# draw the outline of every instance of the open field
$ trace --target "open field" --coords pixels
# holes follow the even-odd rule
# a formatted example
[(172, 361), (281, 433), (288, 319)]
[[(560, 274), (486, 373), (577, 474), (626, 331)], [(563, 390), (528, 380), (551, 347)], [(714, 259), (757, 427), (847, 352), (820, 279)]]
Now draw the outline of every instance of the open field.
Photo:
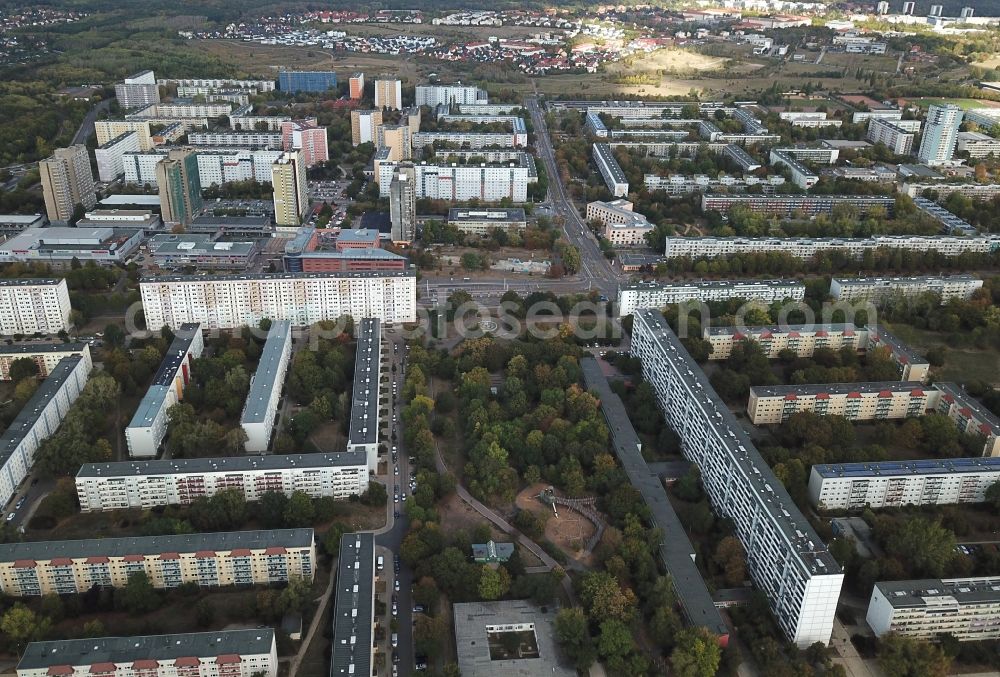
[(1000, 107), (1000, 102), (998, 102), (982, 99), (977, 99), (955, 98), (951, 99), (929, 98), (912, 98), (906, 100), (906, 104), (918, 106), (922, 108), (926, 108), (934, 104), (940, 105), (947, 104), (954, 104), (966, 110), (973, 108)]
[(1000, 356), (994, 351), (955, 347), (950, 344), (948, 334), (917, 329), (911, 326), (902, 324), (886, 325), (890, 331), (919, 352), (925, 353), (929, 349), (936, 346), (944, 346), (946, 350), (944, 366), (932, 369), (932, 375), (935, 380), (963, 383), (976, 380), (986, 380), (995, 386), (1000, 384)]
[(1000, 54), (994, 54), (986, 59), (973, 63), (972, 66), (990, 69), (1000, 68)]

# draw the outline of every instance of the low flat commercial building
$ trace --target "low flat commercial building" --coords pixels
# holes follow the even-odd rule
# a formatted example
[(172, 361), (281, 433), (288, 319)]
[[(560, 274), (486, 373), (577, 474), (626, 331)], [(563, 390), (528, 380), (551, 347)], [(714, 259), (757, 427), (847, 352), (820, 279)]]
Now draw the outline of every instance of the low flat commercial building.
[(78, 356), (84, 356), (85, 361), (91, 362), (91, 356), (89, 344), (82, 342), (74, 342), (68, 343), (26, 342), (28, 343), (0, 344), (0, 381), (11, 381), (10, 368), (15, 361), (27, 359), (32, 361), (38, 369), (38, 376), (45, 379), (65, 357)]
[[(555, 677), (574, 677), (578, 672), (565, 663), (556, 644), (555, 629), (556, 608), (537, 606), (529, 600), (502, 600), (504, 601), (458, 603), (453, 605), (454, 626), (459, 670), (464, 677), (520, 677), (526, 675), (551, 675)], [(518, 651), (512, 653), (504, 647), (513, 642), (514, 637), (518, 643)]]
[(642, 282), (631, 283), (620, 287), (618, 297), (619, 315), (623, 317), (632, 314), (637, 310), (648, 308), (660, 309), (668, 305), (691, 301), (723, 301), (734, 299), (771, 303), (788, 299), (803, 300), (805, 288), (803, 283), (792, 280), (719, 280), (670, 283)]
[(274, 227), (273, 220), (268, 216), (218, 216), (205, 215), (195, 217), (186, 228), (186, 232), (192, 234), (205, 233), (227, 238), (243, 237), (256, 240), (272, 237), (274, 233)]
[(0, 280), (0, 333), (7, 335), (55, 334), (71, 327), (70, 318), (71, 308), (66, 279), (9, 278)]
[(380, 248), (380, 235), (376, 229), (345, 229), (338, 231), (305, 226), (285, 244), (283, 263), (286, 272), (326, 273), (392, 271), (405, 271), (409, 261), (405, 256)]
[(280, 492), (289, 496), (298, 490), (313, 498), (330, 497), (343, 500), (363, 493), (368, 489), (369, 475), (365, 455), (359, 452), (328, 453), (179, 459), (96, 463), (83, 464), (75, 479), (82, 512), (96, 512), (129, 509), (144, 509), (172, 505), (187, 505), (202, 497), (210, 497), (221, 491), (239, 489), (247, 501), (257, 501), (267, 492)]
[(982, 288), (984, 281), (971, 275), (954, 275), (950, 276), (884, 277), (831, 278), (830, 294), (834, 299), (850, 301), (869, 300), (878, 303), (896, 297), (904, 297), (911, 298), (930, 293), (938, 295), (942, 305), (953, 299), (968, 300), (976, 290)]
[(75, 259), (82, 263), (90, 261), (101, 265), (123, 264), (138, 248), (142, 241), (143, 229), (104, 227), (48, 227), (28, 229), (0, 244), (0, 262), (47, 263), (56, 267), (67, 267)]
[(788, 122), (795, 127), (811, 128), (826, 127), (838, 127), (842, 125), (842, 120), (828, 118), (826, 112), (812, 112), (786, 111), (779, 113), (779, 118), (784, 121)]
[(103, 182), (112, 182), (124, 175), (123, 156), (125, 152), (139, 152), (139, 140), (137, 132), (126, 132), (103, 144), (94, 149), (94, 154), (98, 169), (98, 179)]
[(808, 325), (778, 325), (747, 327), (722, 326), (703, 328), (703, 339), (711, 344), (710, 360), (728, 359), (737, 343), (748, 340), (759, 344), (768, 359), (777, 359), (783, 351), (790, 350), (800, 357), (811, 357), (819, 347), (834, 350), (848, 348), (858, 351), (868, 351), (882, 348), (887, 349), (899, 372), (901, 381), (922, 381), (926, 379), (930, 366), (926, 359), (901, 342), (883, 329), (872, 330), (847, 324), (812, 324)]
[(290, 320), (294, 326), (304, 326), (349, 315), (357, 321), (367, 317), (377, 317), (389, 323), (416, 322), (416, 276), (413, 268), (402, 271), (335, 273), (284, 273), (206, 277), (202, 276), (174, 276), (139, 282), (147, 327), (154, 330), (164, 326), (176, 328), (187, 322), (198, 322), (211, 329), (227, 329), (258, 325), (261, 319)]
[(735, 534), (747, 552), (747, 569), (754, 583), (766, 596), (778, 626), (789, 641), (801, 647), (830, 640), (844, 575), (840, 566), (763, 459), (747, 433), (712, 388), (709, 379), (687, 351), (659, 311), (646, 309), (634, 313), (631, 355), (641, 361), (643, 378), (651, 385), (668, 426), (679, 436), (681, 449), (685, 457), (700, 468), (702, 484), (717, 514), (733, 523)]
[(0, 505), (5, 505), (13, 496), (19, 484), (27, 477), (33, 466), (35, 453), (42, 443), (56, 431), (87, 382), (92, 366), (89, 352), (83, 354), (64, 357), (39, 386), (0, 438)]
[(1000, 481), (1000, 458), (960, 458), (956, 459), (826, 464), (812, 466), (809, 479), (809, 496), (811, 504), (821, 510), (860, 510), (866, 508), (896, 507), (910, 505), (937, 505), (984, 502), (987, 488)]
[(249, 453), (265, 453), (268, 448), (292, 348), (291, 323), (285, 319), (272, 322), (255, 374), (252, 378), (248, 395), (241, 417), (240, 423), (247, 436), (244, 449)]
[(185, 323), (180, 326), (146, 394), (140, 402), (136, 411), (125, 431), (130, 456), (134, 458), (151, 458), (155, 456), (166, 434), (168, 421), (168, 410), (183, 398), (183, 392), (191, 378), (191, 362), (202, 354), (204, 343), (201, 324), (196, 323)]
[(178, 674), (193, 677), (212, 677), (224, 675), (228, 677), (276, 677), (278, 670), (277, 652), (274, 631), (268, 628), (227, 630), (213, 632), (119, 637), (102, 637), (70, 640), (30, 642), (17, 665), (17, 677), (50, 677), (54, 675), (116, 674), (141, 674), (147, 677), (173, 677)]
[(47, 225), (48, 221), (46, 216), (42, 214), (0, 214), (0, 234), (7, 235), (18, 233), (30, 228), (40, 228)]
[(687, 623), (704, 628), (718, 636), (723, 644), (728, 642), (728, 628), (714, 605), (712, 597), (695, 563), (697, 555), (684, 527), (672, 506), (660, 478), (651, 471), (641, 452), (642, 443), (631, 423), (621, 398), (613, 392), (598, 363), (592, 358), (583, 358), (580, 363), (587, 389), (597, 393), (609, 430), (616, 455), (633, 487), (640, 492), (650, 512), (652, 525), (662, 531), (662, 540), (659, 546), (660, 559), (671, 579), (673, 587)]
[(131, 575), (144, 572), (155, 589), (175, 588), (185, 583), (194, 583), (201, 587), (264, 585), (287, 582), (292, 579), (313, 580), (316, 561), (314, 533), (312, 528), (253, 531), (246, 531), (77, 540), (24, 542), (0, 545), (0, 592), (13, 597), (83, 593), (95, 586), (123, 588)]
[(152, 259), (160, 268), (171, 269), (185, 267), (213, 270), (247, 270), (257, 261), (260, 253), (257, 243), (253, 241), (239, 242), (215, 240), (212, 235), (198, 234), (160, 234), (150, 239), (148, 245)]
[(629, 191), (629, 185), (624, 173), (617, 161), (610, 146), (605, 143), (595, 143), (592, 147), (592, 157), (602, 176), (609, 191), (616, 197), (625, 197)]
[(834, 208), (841, 205), (855, 208), (861, 213), (868, 213), (875, 209), (881, 209), (890, 214), (894, 211), (895, 198), (891, 196), (861, 195), (729, 195), (707, 194), (702, 196), (701, 212), (716, 211), (726, 215), (733, 206), (742, 206), (753, 212), (772, 214), (785, 218), (791, 218), (798, 212), (811, 216), (832, 213)]
[(370, 532), (345, 533), (341, 536), (333, 611), (330, 677), (365, 677), (372, 674), (375, 663), (375, 579), (376, 575), (374, 535)]
[(689, 257), (694, 258), (714, 258), (740, 254), (765, 253), (782, 253), (801, 259), (810, 259), (819, 253), (836, 251), (846, 253), (854, 258), (861, 258), (865, 252), (883, 248), (887, 250), (895, 249), (922, 252), (934, 251), (948, 257), (969, 253), (989, 254), (1000, 249), (1000, 235), (989, 234), (976, 237), (944, 236), (875, 236), (867, 238), (783, 238), (761, 237), (666, 237), (665, 256), (669, 258)]
[(1000, 639), (1000, 577), (883, 581), (875, 583), (865, 620), (877, 637), (892, 632), (916, 638), (933, 640), (946, 633), (959, 641), (979, 641)]
[(957, 139), (957, 151), (968, 153), (970, 158), (975, 159), (979, 159), (991, 156), (1000, 157), (1000, 139), (978, 132), (958, 132)]
[(790, 171), (792, 182), (801, 188), (808, 189), (815, 185), (819, 179), (818, 175), (811, 170), (795, 157), (791, 154), (777, 149), (772, 149), (770, 153), (770, 164), (786, 167)]
[(463, 233), (486, 236), (496, 229), (508, 231), (523, 231), (527, 225), (527, 221), (524, 209), (520, 208), (450, 208), (447, 219), (448, 223), (455, 226)]
[(647, 245), (645, 235), (653, 231), (654, 225), (643, 215), (633, 211), (633, 203), (625, 199), (617, 199), (610, 202), (596, 201), (588, 203), (586, 213), (586, 221), (598, 221), (604, 226), (603, 237), (614, 246), (623, 246), (630, 247)]
[(376, 318), (366, 318), (357, 323), (358, 335), (347, 446), (347, 451), (357, 451), (365, 453), (369, 470), (373, 472), (377, 469), (380, 424), (379, 405), (380, 385), (382, 369), (382, 350), (381, 321)]
[(77, 222), (76, 227), (78, 229), (109, 227), (116, 228), (141, 229), (144, 235), (152, 234), (163, 229), (163, 223), (159, 215), (154, 213), (150, 210), (136, 209), (96, 209), (85, 213), (84, 217)]

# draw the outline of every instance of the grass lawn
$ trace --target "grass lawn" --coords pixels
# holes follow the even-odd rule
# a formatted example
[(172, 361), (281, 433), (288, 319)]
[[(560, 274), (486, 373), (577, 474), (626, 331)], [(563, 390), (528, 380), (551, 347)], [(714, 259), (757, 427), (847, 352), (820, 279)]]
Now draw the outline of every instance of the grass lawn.
[(959, 98), (950, 99), (930, 98), (911, 98), (906, 101), (911, 105), (915, 105), (922, 108), (926, 108), (934, 104), (940, 105), (947, 104), (956, 104), (964, 110), (989, 107), (989, 108), (1000, 107), (1000, 102), (990, 101), (992, 100)]
[(904, 324), (885, 325), (895, 335), (919, 352), (925, 352), (934, 346), (944, 346), (946, 350), (944, 365), (939, 368), (933, 368), (931, 373), (934, 379), (940, 381), (952, 381), (960, 383), (976, 380), (985, 380), (994, 385), (1000, 384), (1000, 354), (994, 351), (971, 348), (954, 347), (945, 333), (923, 330)]

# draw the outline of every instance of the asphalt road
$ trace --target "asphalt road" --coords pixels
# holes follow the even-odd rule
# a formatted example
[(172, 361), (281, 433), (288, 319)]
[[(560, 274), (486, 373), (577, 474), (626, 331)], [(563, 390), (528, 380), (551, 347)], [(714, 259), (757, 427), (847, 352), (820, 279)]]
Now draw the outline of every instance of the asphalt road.
[(580, 277), (590, 282), (610, 297), (616, 293), (619, 276), (601, 250), (594, 235), (592, 234), (573, 203), (563, 183), (556, 164), (554, 152), (541, 107), (537, 99), (531, 98), (526, 100), (534, 129), (536, 153), (542, 158), (549, 180), (549, 197), (553, 205), (554, 212), (566, 219), (563, 228), (567, 240), (579, 249), (581, 257)]
[(72, 144), (85, 144), (88, 138), (93, 134), (95, 129), (94, 124), (100, 112), (107, 110), (110, 105), (112, 99), (103, 100), (97, 104), (88, 112), (73, 138)]
[[(387, 489), (392, 502), (395, 489), (409, 495), (409, 466), (406, 453), (403, 448), (400, 421), (393, 422), (393, 416), (399, 419), (397, 400), (392, 391), (392, 385), (396, 384), (397, 392), (401, 392), (404, 378), (405, 346), (401, 334), (386, 328), (386, 346), (389, 351), (389, 407), (388, 418), (390, 430)], [(396, 650), (399, 655), (399, 676), (410, 675), (414, 666), (412, 597), (413, 573), (405, 564), (401, 563), (398, 575), (399, 593), (388, 592), (386, 603), (389, 608), (394, 594), (398, 605), (397, 629), (400, 644)], [(393, 503), (393, 508), (401, 514), (393, 519), (392, 528), (382, 533), (376, 534), (375, 543), (397, 554), (408, 527), (408, 519), (403, 508), (405, 504), (401, 499), (399, 503)], [(393, 444), (397, 444), (399, 474), (394, 476), (391, 449)], [(392, 561), (386, 560), (384, 570), (391, 585)], [(397, 439), (391, 439), (393, 430)], [(393, 373), (392, 366), (397, 367)]]

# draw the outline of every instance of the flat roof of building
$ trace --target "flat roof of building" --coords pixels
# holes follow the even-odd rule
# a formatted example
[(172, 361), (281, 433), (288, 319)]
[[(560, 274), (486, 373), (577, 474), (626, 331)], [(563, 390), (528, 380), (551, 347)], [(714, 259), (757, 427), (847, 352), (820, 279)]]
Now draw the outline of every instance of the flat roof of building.
[(802, 333), (835, 332), (867, 332), (867, 329), (844, 323), (819, 323), (806, 325), (761, 325), (749, 327), (725, 326), (709, 326), (702, 331), (705, 336), (723, 336), (749, 334), (784, 334), (797, 332)]
[(449, 208), (447, 220), (450, 222), (477, 221), (502, 222), (522, 222), (526, 220), (524, 208)]
[(31, 430), (52, 398), (58, 393), (83, 359), (82, 355), (71, 355), (61, 359), (40, 384), (21, 410), (0, 437), (0, 467), (4, 467), (13, 453)]
[(721, 445), (726, 447), (733, 464), (740, 470), (740, 476), (731, 479), (752, 485), (758, 508), (769, 516), (793, 551), (797, 554), (805, 571), (814, 574), (840, 574), (842, 569), (825, 544), (796, 505), (759, 452), (749, 436), (715, 391), (701, 368), (688, 352), (659, 311), (650, 309), (635, 311), (652, 328), (654, 340), (661, 345), (664, 353), (684, 364), (690, 384), (697, 385), (690, 390), (693, 395), (689, 404), (700, 408), (714, 429)]
[(920, 284), (962, 282), (968, 282), (981, 281), (977, 276), (969, 274), (949, 275), (905, 276), (889, 277), (836, 277), (832, 279), (842, 286), (877, 286), (911, 284)]
[(103, 206), (112, 207), (123, 205), (139, 205), (160, 208), (160, 200), (158, 195), (124, 194), (114, 194), (106, 197), (98, 202)]
[(640, 492), (651, 513), (654, 524), (664, 533), (659, 548), (660, 557), (672, 579), (674, 588), (690, 622), (704, 627), (716, 635), (728, 635), (728, 630), (695, 563), (696, 552), (682, 523), (671, 505), (661, 480), (649, 468), (641, 453), (641, 442), (632, 425), (623, 402), (611, 389), (597, 361), (590, 357), (584, 357), (580, 363), (587, 388), (597, 394), (612, 437), (615, 452), (633, 487)]
[(270, 628), (159, 635), (116, 637), (102, 637), (29, 643), (17, 666), (17, 670), (34, 670), (58, 666), (95, 666), (127, 663), (145, 660), (156, 661), (167, 661), (180, 658), (263, 655), (270, 654), (274, 639), (274, 630)]
[(263, 215), (235, 216), (225, 216), (204, 215), (195, 217), (192, 221), (192, 226), (214, 226), (218, 227), (233, 226), (237, 226), (243, 228), (251, 227), (265, 229), (271, 225), (271, 220), (269, 216)]
[(137, 409), (128, 426), (130, 428), (148, 427), (152, 424), (163, 405), (178, 370), (189, 350), (196, 332), (201, 333), (200, 323), (184, 323), (176, 334), (164, 357), (154, 377), (151, 385), (140, 402)]
[(611, 173), (616, 182), (626, 182), (627, 178), (615, 158), (611, 147), (605, 143), (595, 143), (593, 146), (593, 152), (599, 156), (606, 169)]
[(774, 279), (772, 280), (699, 280), (671, 283), (659, 283), (654, 281), (646, 282), (641, 281), (628, 283), (622, 286), (622, 291), (654, 291), (658, 290), (690, 288), (705, 289), (722, 289), (734, 287), (756, 287), (760, 288), (767, 287), (780, 287), (793, 288), (804, 287), (804, 283), (796, 280), (782, 279)]
[(330, 677), (365, 677), (372, 674), (372, 655), (374, 620), (373, 615), (374, 591), (374, 535), (370, 532), (358, 533), (346, 533), (341, 538), (333, 616)]
[(246, 257), (251, 256), (257, 249), (256, 243), (250, 242), (216, 241), (208, 234), (160, 234), (150, 239), (149, 246), (152, 251), (153, 256), (185, 255), (190, 256), (215, 256), (224, 255)]
[(961, 605), (972, 604), (995, 604), (1000, 602), (1000, 577), (981, 577), (975, 578), (905, 580), (876, 582), (875, 587), (879, 589), (894, 609), (931, 607), (942, 602), (954, 601)]
[(889, 332), (880, 326), (877, 326), (869, 329), (869, 335), (870, 343), (880, 344), (888, 347), (897, 361), (906, 364), (915, 364), (924, 365), (929, 364), (927, 359)]
[(46, 218), (41, 214), (0, 214), (0, 223), (4, 224), (21, 225), (29, 226), (42, 221)]
[(241, 424), (265, 421), (272, 397), (276, 393), (281, 391), (282, 383), (278, 382), (279, 374), (283, 372), (282, 360), (290, 360), (291, 322), (287, 320), (273, 320), (265, 344), (262, 350), (257, 369), (252, 379), (247, 399), (241, 417)]
[(0, 562), (33, 561), (61, 558), (75, 559), (95, 556), (118, 557), (129, 555), (165, 555), (206, 551), (219, 552), (239, 549), (264, 550), (270, 548), (310, 548), (314, 540), (313, 528), (241, 531), (113, 538), (98, 538), (79, 540), (41, 541), (0, 544)]
[[(526, 600), (503, 600), (505, 601), (459, 603), (453, 604), (454, 627), (459, 668), (463, 677), (521, 677), (547, 675), (555, 677), (576, 677), (576, 670), (563, 664), (555, 643), (554, 624), (557, 609), (553, 606), (539, 607)], [(493, 659), (491, 655), (491, 645), (499, 640), (491, 640), (490, 635), (507, 631), (510, 626), (521, 627), (533, 633), (538, 656), (509, 659)]]
[(948, 232), (952, 232), (956, 231), (968, 234), (977, 234), (978, 230), (968, 222), (947, 210), (937, 203), (922, 197), (915, 197), (913, 200), (914, 204), (925, 213), (940, 222)]
[(348, 445), (373, 444), (378, 441), (379, 409), (378, 398), (381, 367), (381, 324), (378, 318), (364, 318), (358, 325), (358, 336), (352, 392), (352, 403)]
[(823, 478), (835, 478), (913, 476), (948, 474), (964, 474), (989, 472), (1000, 473), (1000, 458), (988, 457), (970, 457), (972, 458), (936, 459), (905, 461), (890, 461), (826, 464), (813, 465), (811, 470)]
[(364, 228), (349, 228), (340, 230), (337, 236), (338, 243), (365, 243), (372, 247), (376, 247), (380, 236), (378, 229)]
[(154, 279), (141, 281), (140, 284), (151, 284), (185, 282), (208, 284), (222, 282), (247, 281), (245, 282), (262, 281), (289, 280), (311, 280), (354, 278), (415, 277), (416, 271), (412, 266), (405, 270), (332, 272), (320, 273), (271, 273), (249, 274), (217, 275), (208, 278), (204, 276), (194, 275), (159, 276)]
[(42, 286), (54, 286), (64, 283), (65, 278), (0, 278), (0, 287)]
[(926, 386), (922, 382), (910, 381), (883, 381), (881, 382), (862, 382), (786, 385), (762, 386), (751, 386), (751, 393), (761, 397), (773, 397), (780, 396), (786, 399), (794, 399), (798, 397), (812, 397), (820, 394), (833, 395), (847, 395), (878, 394), (890, 397), (894, 394), (906, 393), (923, 395), (928, 392), (935, 390), (935, 386)]
[(26, 343), (19, 343), (8, 345), (4, 343), (0, 345), (0, 355), (20, 355), (50, 353), (82, 353), (89, 350), (88, 344), (83, 342), (30, 342)]
[(969, 396), (967, 392), (957, 384), (948, 382), (935, 382), (934, 387), (943, 393), (942, 396), (946, 401), (950, 401), (961, 408), (966, 416), (973, 418), (979, 423), (979, 431), (984, 434), (991, 434), (995, 436), (1000, 436), (1000, 418), (976, 400)]
[(77, 478), (88, 478), (136, 476), (153, 476), (177, 474), (198, 474), (202, 473), (268, 471), (302, 468), (315, 468), (366, 465), (366, 453), (361, 451), (295, 454), (273, 454), (258, 456), (162, 459), (143, 461), (127, 461), (83, 464), (77, 474)]

